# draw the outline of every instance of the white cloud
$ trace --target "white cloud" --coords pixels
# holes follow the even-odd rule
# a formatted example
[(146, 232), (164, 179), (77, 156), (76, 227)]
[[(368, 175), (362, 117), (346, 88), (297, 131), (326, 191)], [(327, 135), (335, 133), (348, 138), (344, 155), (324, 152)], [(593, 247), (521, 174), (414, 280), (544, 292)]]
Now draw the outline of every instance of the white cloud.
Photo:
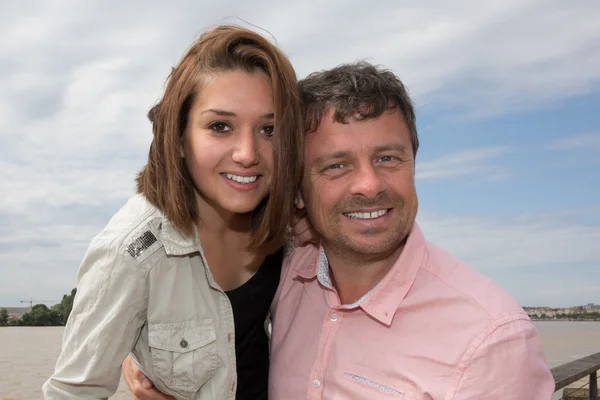
[(426, 212), (419, 215), (418, 221), (428, 239), (444, 248), (465, 262), (481, 270), (541, 267), (547, 267), (553, 265), (589, 263), (600, 264), (600, 225), (585, 223), (592, 213), (597, 219), (600, 215), (598, 208), (579, 210), (568, 210), (550, 213), (509, 217), (500, 217), (463, 215), (449, 216)]
[(542, 214), (533, 214), (515, 217), (479, 216), (466, 214), (453, 216), (425, 212), (420, 214), (417, 219), (426, 239), (438, 245), (468, 265), (494, 280), (507, 290), (524, 306), (540, 306), (563, 307), (600, 302), (600, 291), (597, 284), (600, 280), (600, 249), (597, 245), (600, 239), (600, 225), (588, 223), (589, 219), (600, 219), (600, 209), (593, 207), (588, 209), (560, 211)]
[[(133, 191), (135, 174), (144, 164), (152, 134), (144, 114), (160, 95), (167, 74), (191, 42), (207, 27), (222, 23), (239, 23), (241, 18), (266, 28), (292, 60), (299, 75), (365, 57), (393, 69), (405, 81), (418, 104), (457, 109), (456, 115), (496, 114), (545, 105), (572, 96), (599, 90), (600, 77), (600, 28), (597, 2), (523, 1), (483, 2), (462, 0), (453, 2), (427, 1), (414, 3), (347, 1), (316, 2), (232, 1), (205, 3), (189, 0), (174, 5), (155, 1), (113, 1), (3, 2), (0, 9), (0, 88), (0, 246), (0, 276), (5, 277), (0, 284), (0, 303), (25, 297), (52, 298), (68, 292), (74, 281), (76, 269), (89, 240)], [(501, 179), (508, 172), (496, 162), (508, 150), (500, 147), (464, 150), (453, 155), (419, 163), (419, 179), (474, 176), (483, 179)], [(572, 238), (589, 233), (578, 227), (555, 228), (554, 234)], [(466, 219), (474, 231), (491, 229), (490, 220)], [(461, 252), (461, 243), (447, 240)], [(469, 241), (476, 233), (464, 232)]]
[(588, 133), (584, 133), (575, 135), (570, 135), (567, 137), (555, 141), (548, 146), (549, 149), (556, 150), (565, 150), (580, 149), (588, 151), (600, 151), (600, 132), (592, 132)]
[(510, 152), (506, 147), (490, 147), (486, 148), (477, 148), (461, 150), (455, 153), (435, 159), (421, 162), (417, 160), (416, 170), (417, 172), (416, 181), (443, 179), (471, 176), (475, 176), (487, 180), (496, 180), (503, 179), (507, 176), (506, 167), (493, 162), (497, 158)]

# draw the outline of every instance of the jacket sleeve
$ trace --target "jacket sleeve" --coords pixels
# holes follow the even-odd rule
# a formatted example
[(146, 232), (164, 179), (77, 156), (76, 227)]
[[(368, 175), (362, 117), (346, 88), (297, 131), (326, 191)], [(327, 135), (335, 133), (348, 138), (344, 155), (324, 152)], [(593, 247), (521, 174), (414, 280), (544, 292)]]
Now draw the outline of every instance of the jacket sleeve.
[(509, 321), (498, 325), (474, 344), (470, 350), (465, 354), (463, 363), (457, 374), (457, 379), (454, 391), (445, 398), (455, 400), (496, 399), (550, 400), (554, 392), (555, 382), (547, 365), (538, 333), (529, 319), (525, 316), (515, 316)]
[(79, 270), (77, 291), (62, 341), (62, 350), (56, 365), (55, 372), (43, 386), (43, 395), (46, 400), (106, 399), (116, 392), (119, 383), (122, 363), (135, 344), (146, 318), (147, 300), (147, 274), (126, 251), (114, 242), (94, 239), (90, 246)]

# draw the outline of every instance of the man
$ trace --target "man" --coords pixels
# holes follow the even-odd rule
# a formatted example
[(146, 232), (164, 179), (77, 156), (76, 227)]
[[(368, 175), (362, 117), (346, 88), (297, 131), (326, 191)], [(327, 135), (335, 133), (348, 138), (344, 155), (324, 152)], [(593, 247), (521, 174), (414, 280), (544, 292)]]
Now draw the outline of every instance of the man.
[(320, 246), (309, 245), (295, 249), (286, 260), (281, 283), (272, 306), (273, 322), (269, 396), (273, 399), (473, 399), (551, 399), (555, 384), (547, 367), (538, 335), (529, 318), (513, 298), (492, 282), (425, 240), (415, 221), (418, 205), (414, 179), (418, 140), (413, 106), (404, 86), (394, 74), (365, 63), (356, 63), (309, 75), (301, 84), (306, 110), (305, 172), (298, 206), (306, 209), (309, 218), (322, 239)]

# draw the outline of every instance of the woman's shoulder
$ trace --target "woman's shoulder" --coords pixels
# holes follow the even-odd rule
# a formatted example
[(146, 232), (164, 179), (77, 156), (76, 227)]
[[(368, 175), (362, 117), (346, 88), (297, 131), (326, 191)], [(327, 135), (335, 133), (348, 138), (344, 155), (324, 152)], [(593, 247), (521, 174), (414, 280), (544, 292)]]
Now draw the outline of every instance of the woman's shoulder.
[(112, 217), (104, 228), (96, 235), (92, 241), (92, 245), (103, 245), (108, 247), (121, 249), (125, 256), (128, 252), (131, 257), (136, 258), (142, 251), (158, 242), (159, 238), (158, 232), (163, 219), (163, 215), (159, 209), (146, 200), (145, 196), (137, 194), (131, 197)]
[(148, 203), (143, 197), (136, 195), (129, 199), (125, 205), (118, 210), (103, 229), (91, 240), (78, 272), (78, 285), (83, 284), (94, 287), (90, 282), (102, 282), (112, 277), (129, 282), (141, 282), (138, 278), (146, 275), (153, 265), (162, 258), (162, 252), (158, 251), (163, 247), (158, 231), (162, 215), (158, 209)]

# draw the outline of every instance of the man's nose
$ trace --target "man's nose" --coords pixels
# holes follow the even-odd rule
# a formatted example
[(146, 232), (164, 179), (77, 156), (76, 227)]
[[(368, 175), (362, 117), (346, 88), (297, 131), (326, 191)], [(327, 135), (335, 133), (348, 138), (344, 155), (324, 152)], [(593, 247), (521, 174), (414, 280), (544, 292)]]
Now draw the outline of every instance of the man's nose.
[(353, 180), (350, 189), (351, 194), (361, 195), (369, 199), (374, 199), (378, 195), (385, 190), (386, 186), (384, 180), (380, 177), (376, 168), (371, 164), (368, 165), (360, 166), (352, 178)]

